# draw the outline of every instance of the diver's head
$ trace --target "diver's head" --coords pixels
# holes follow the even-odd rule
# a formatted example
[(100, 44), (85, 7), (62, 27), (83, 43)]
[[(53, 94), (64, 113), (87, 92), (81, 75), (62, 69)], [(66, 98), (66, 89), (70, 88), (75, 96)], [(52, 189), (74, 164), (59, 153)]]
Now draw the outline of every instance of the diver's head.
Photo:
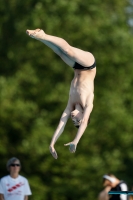
[[(76, 104), (75, 107), (75, 108), (71, 113), (71, 118), (75, 127), (79, 128), (81, 124), (83, 119), (83, 115), (84, 111), (82, 106), (80, 104)], [(90, 123), (90, 118), (89, 117), (87, 125), (88, 124)]]
[(83, 112), (80, 111), (76, 109), (72, 111), (71, 114), (71, 118), (75, 127), (79, 128), (79, 127), (81, 124), (83, 117)]

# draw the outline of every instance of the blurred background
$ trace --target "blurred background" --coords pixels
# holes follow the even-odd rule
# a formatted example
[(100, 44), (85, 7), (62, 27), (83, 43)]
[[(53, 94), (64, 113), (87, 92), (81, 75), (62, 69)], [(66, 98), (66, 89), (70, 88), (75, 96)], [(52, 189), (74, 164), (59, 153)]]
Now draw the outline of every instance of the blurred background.
[[(133, 32), (132, 28), (133, 24), (132, 16), (133, 12), (133, 1), (111, 0), (83, 0), (55, 0), (28, 0), (24, 1), (18, 0), (1, 0), (0, 3), (0, 115), (0, 177), (7, 175), (6, 167), (6, 163), (8, 159), (14, 156), (19, 158), (22, 163), (21, 175), (24, 175), (29, 181), (33, 195), (28, 199), (35, 200), (96, 200), (99, 192), (102, 188), (102, 175), (106, 173), (113, 173), (120, 179), (124, 179), (130, 188), (133, 184), (133, 93), (133, 66), (132, 62), (133, 52)], [(51, 50), (42, 43), (28, 37), (25, 33), (26, 29), (35, 29), (40, 27), (48, 34), (55, 35), (63, 38), (73, 46), (92, 52), (96, 58), (97, 66), (97, 75), (95, 81), (95, 94), (94, 107), (91, 117), (91, 122), (85, 133), (79, 143), (75, 154), (69, 154), (68, 147), (64, 147), (64, 143), (71, 142), (77, 131), (69, 119), (64, 132), (55, 145), (59, 158), (55, 161), (49, 152), (49, 146), (52, 136), (67, 102), (70, 84), (73, 74), (73, 70), (69, 67)]]

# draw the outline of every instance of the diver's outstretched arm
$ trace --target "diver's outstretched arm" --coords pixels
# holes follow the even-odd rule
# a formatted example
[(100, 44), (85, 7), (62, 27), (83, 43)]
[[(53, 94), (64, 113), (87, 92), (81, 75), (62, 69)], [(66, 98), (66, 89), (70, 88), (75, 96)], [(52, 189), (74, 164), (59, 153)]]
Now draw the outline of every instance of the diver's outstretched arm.
[(70, 114), (72, 110), (70, 106), (68, 104), (67, 106), (63, 113), (61, 117), (57, 128), (56, 131), (55, 131), (51, 141), (50, 146), (49, 148), (52, 155), (56, 160), (57, 158), (58, 157), (55, 149), (54, 146), (57, 140), (60, 136), (64, 130), (64, 129), (69, 117), (70, 117)]

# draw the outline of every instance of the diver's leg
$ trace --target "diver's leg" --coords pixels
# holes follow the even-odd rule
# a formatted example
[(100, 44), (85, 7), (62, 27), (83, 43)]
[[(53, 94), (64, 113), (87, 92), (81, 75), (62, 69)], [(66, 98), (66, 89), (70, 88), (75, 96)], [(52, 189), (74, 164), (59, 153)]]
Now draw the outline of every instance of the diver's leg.
[(73, 66), (75, 62), (77, 62), (82, 65), (86, 67), (92, 65), (94, 62), (94, 56), (89, 52), (84, 51), (80, 49), (70, 46), (65, 40), (59, 37), (53, 36), (46, 34), (43, 30), (39, 29), (35, 29), (37, 30), (28, 30), (26, 31), (28, 35), (35, 39), (36, 39), (42, 42), (52, 49), (55, 53), (59, 55), (65, 62), (71, 66)]
[[(37, 30), (27, 30), (26, 33), (31, 37), (42, 42), (50, 48), (59, 56), (60, 56), (63, 61), (67, 64), (72, 67), (73, 66), (75, 62), (70, 58), (71, 57), (67, 55), (64, 50), (64, 42), (66, 45), (66, 41), (61, 38), (55, 37), (56, 36), (52, 36), (45, 34), (45, 32), (44, 31), (40, 29), (35, 29)], [(57, 42), (55, 41), (58, 40)]]

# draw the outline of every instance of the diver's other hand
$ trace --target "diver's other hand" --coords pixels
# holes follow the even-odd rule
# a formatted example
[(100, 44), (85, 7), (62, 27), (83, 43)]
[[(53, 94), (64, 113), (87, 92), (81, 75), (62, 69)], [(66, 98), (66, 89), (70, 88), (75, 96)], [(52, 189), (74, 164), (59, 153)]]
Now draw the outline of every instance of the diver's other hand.
[(65, 146), (69, 146), (69, 150), (71, 153), (75, 153), (77, 145), (75, 142), (70, 142), (66, 144), (63, 145)]
[(50, 151), (50, 152), (55, 159), (59, 158), (58, 157), (57, 153), (54, 147), (55, 146), (50, 145), (49, 149)]

